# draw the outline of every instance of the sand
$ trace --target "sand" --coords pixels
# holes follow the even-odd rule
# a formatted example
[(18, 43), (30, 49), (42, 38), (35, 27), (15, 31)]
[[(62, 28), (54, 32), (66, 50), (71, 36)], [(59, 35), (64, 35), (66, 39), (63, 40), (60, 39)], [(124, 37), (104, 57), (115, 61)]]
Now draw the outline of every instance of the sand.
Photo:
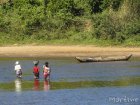
[(79, 45), (67, 46), (48, 45), (46, 46), (13, 46), (7, 47), (9, 46), (4, 47), (0, 47), (0, 57), (67, 57), (84, 56), (103, 56), (118, 55), (122, 55), (133, 54), (133, 56), (139, 56), (140, 58), (140, 49), (139, 47), (134, 48), (126, 47), (103, 47), (89, 46), (91, 45), (85, 46), (77, 46)]

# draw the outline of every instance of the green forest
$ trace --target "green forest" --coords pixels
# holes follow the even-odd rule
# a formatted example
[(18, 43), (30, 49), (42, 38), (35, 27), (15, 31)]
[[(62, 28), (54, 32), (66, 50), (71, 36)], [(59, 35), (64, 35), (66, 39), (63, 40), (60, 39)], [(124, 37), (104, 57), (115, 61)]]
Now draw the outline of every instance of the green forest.
[(106, 45), (119, 45), (136, 46), (140, 46), (140, 0), (0, 0), (0, 45), (21, 44), (29, 44), (33, 43), (42, 44), (85, 44)]

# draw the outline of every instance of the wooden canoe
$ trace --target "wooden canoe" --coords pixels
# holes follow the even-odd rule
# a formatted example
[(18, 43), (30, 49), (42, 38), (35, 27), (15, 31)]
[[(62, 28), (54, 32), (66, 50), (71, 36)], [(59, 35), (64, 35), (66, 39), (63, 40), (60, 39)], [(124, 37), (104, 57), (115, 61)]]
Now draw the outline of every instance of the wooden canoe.
[(130, 59), (132, 55), (131, 53), (130, 55), (124, 56), (116, 56), (102, 57), (76, 57), (76, 59), (80, 62), (103, 62), (116, 61), (126, 61)]

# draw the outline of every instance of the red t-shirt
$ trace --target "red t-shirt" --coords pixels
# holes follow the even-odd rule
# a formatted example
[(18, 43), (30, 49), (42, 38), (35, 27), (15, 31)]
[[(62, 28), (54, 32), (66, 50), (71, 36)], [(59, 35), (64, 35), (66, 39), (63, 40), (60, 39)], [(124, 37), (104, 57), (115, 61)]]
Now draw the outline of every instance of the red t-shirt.
[(39, 73), (39, 67), (35, 66), (34, 65), (33, 72), (35, 73)]

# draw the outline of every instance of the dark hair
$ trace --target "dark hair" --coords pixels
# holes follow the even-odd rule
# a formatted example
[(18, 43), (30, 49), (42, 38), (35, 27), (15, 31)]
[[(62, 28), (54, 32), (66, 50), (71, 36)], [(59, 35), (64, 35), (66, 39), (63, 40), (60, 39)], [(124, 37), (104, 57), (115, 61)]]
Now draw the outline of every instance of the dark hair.
[(38, 66), (38, 64), (33, 64), (36, 66)]
[(45, 62), (45, 66), (48, 66), (49, 63), (47, 62)]

